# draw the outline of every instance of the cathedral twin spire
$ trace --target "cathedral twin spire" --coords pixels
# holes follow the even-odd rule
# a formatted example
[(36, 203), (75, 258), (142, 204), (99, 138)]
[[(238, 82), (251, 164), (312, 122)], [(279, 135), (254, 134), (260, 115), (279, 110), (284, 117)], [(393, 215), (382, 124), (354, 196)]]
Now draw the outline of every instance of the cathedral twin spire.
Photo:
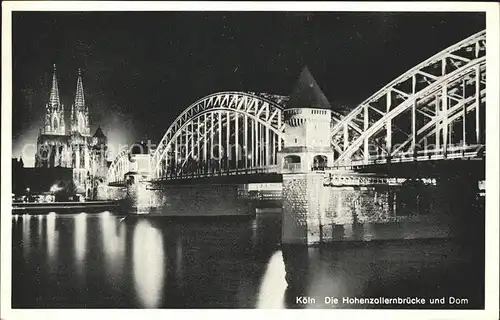
[(52, 86), (51, 90), (49, 103), (52, 108), (58, 108), (60, 105), (60, 100), (59, 95), (58, 84), (56, 74), (56, 66), (54, 63), (53, 68)]
[(81, 74), (81, 69), (78, 69), (77, 87), (76, 90), (75, 101), (74, 106), (78, 108), (85, 108), (85, 102), (84, 97), (83, 84)]
[(74, 103), (72, 106), (71, 115), (71, 132), (78, 132), (84, 135), (90, 135), (89, 119), (89, 115), (88, 108), (85, 104), (83, 84), (81, 73), (81, 69), (78, 69), (78, 74), (76, 91)]
[[(61, 135), (66, 135), (65, 117), (64, 112), (64, 107), (60, 100), (58, 84), (56, 73), (56, 67), (54, 63), (53, 68), (52, 86), (50, 94), (49, 102), (46, 106), (46, 110), (44, 131), (46, 134)], [(76, 92), (74, 103), (71, 108), (70, 129), (71, 132), (77, 132), (83, 135), (90, 135), (89, 118), (89, 113), (88, 108), (85, 103), (81, 71), (79, 68), (78, 72)]]
[(45, 109), (44, 133), (47, 134), (58, 135), (62, 135), (66, 134), (65, 120), (64, 113), (64, 106), (61, 104), (59, 95), (58, 84), (56, 74), (56, 67), (54, 63), (53, 68), (52, 86), (49, 99), (49, 103), (45, 105)]

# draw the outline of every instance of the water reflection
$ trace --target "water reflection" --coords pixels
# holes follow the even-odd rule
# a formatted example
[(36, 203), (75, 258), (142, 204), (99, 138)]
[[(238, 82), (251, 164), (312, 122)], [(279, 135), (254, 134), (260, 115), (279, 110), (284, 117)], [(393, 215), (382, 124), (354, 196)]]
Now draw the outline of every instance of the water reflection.
[(48, 214), (46, 221), (46, 233), (47, 251), (49, 259), (49, 264), (53, 265), (52, 264), (56, 255), (57, 255), (57, 249), (56, 245), (55, 245), (57, 241), (59, 236), (57, 231), (56, 228), (56, 217), (55, 213), (52, 212)]
[(23, 215), (23, 236), (22, 240), (23, 244), (23, 254), (25, 260), (28, 256), (30, 251), (31, 246), (30, 242), (31, 238), (30, 229), (30, 223), (31, 217), (32, 216), (24, 214), (26, 215)]
[[(325, 297), (340, 297), (349, 294), (354, 294), (357, 286), (363, 280), (357, 276), (352, 279), (346, 279), (348, 271), (343, 269), (337, 255), (323, 252), (318, 248), (308, 248), (307, 265), (308, 263), (308, 273), (307, 286), (305, 290), (305, 295), (315, 299), (315, 305), (305, 305), (306, 308), (311, 308), (332, 307), (332, 304), (325, 304)], [(337, 307), (335, 304), (333, 307)]]
[(267, 265), (260, 287), (258, 295), (257, 308), (284, 308), (284, 296), (287, 285), (285, 278), (286, 273), (283, 259), (283, 255), (281, 251), (276, 251), (271, 257)]
[[(189, 219), (142, 216), (122, 218), (109, 212), (68, 216), (53, 213), (47, 216), (13, 218), (13, 289), (13, 307), (53, 307), (158, 308), (233, 308), (237, 307), (282, 308), (335, 307), (322, 303), (324, 296), (397, 296), (401, 295), (418, 296), (426, 292), (443, 296), (467, 296), (470, 300), (468, 307), (481, 307), (481, 284), (484, 280), (483, 249), (478, 245), (484, 223), (474, 213), (467, 217), (467, 226), (470, 237), (462, 243), (447, 241), (415, 244), (403, 241), (379, 244), (375, 241), (343, 242), (312, 248), (280, 244), (282, 213), (261, 209), (254, 217)], [(345, 190), (332, 197), (329, 203), (335, 214), (330, 218), (340, 225), (327, 226), (339, 235), (335, 240), (356, 239), (373, 240), (378, 233), (396, 230), (400, 233), (404, 225), (393, 223), (385, 223), (391, 230), (372, 221), (392, 221), (390, 207), (397, 209), (401, 216), (402, 201), (413, 198), (399, 193), (396, 199), (390, 200), (384, 192), (363, 191), (355, 197), (353, 190)], [(316, 298), (315, 306), (297, 304), (297, 296), (310, 296)], [(422, 216), (428, 205), (422, 201)], [(471, 224), (475, 229), (469, 233)], [(371, 198), (372, 202), (360, 198)]]
[(176, 279), (180, 287), (182, 287), (183, 283), (183, 251), (182, 238), (178, 237), (176, 242), (175, 253), (176, 251), (175, 260), (175, 271)]
[(37, 232), (38, 230), (38, 244), (42, 243), (41, 242), (42, 236), (42, 226), (44, 215), (40, 214), (39, 216), (38, 214)]
[(252, 243), (254, 247), (257, 243), (258, 238), (257, 237), (258, 227), (257, 223), (258, 219), (256, 218), (257, 219), (253, 219), (251, 223), (252, 237)]
[(83, 212), (75, 216), (74, 244), (75, 259), (76, 261), (78, 272), (81, 274), (83, 267), (85, 258), (87, 238), (87, 219), (86, 214)]
[(154, 308), (158, 307), (162, 299), (162, 293), (166, 269), (166, 259), (164, 252), (162, 235), (160, 231), (152, 227), (149, 221), (145, 220), (141, 220), (137, 224), (134, 230), (133, 239), (133, 270), (134, 286), (142, 306), (146, 308)]
[(118, 224), (116, 217), (109, 214), (102, 214), (100, 217), (100, 225), (102, 233), (102, 245), (104, 249), (104, 256), (108, 264), (116, 264), (111, 267), (113, 267), (116, 265), (117, 259), (120, 254), (123, 254), (124, 248), (124, 241), (120, 238)]
[(107, 280), (111, 282), (113, 285), (117, 285), (122, 278), (125, 266), (124, 263), (125, 249), (125, 226), (117, 217), (106, 211), (99, 215), (99, 221), (101, 232), (102, 245), (105, 263), (105, 267), (108, 275)]
[(305, 296), (307, 293), (307, 286), (309, 279), (309, 259), (307, 246), (297, 245), (287, 245), (283, 244), (282, 247), (283, 259), (286, 272), (285, 280), (286, 278), (287, 288), (285, 294), (285, 299), (287, 307), (298, 307), (296, 304), (296, 297)]

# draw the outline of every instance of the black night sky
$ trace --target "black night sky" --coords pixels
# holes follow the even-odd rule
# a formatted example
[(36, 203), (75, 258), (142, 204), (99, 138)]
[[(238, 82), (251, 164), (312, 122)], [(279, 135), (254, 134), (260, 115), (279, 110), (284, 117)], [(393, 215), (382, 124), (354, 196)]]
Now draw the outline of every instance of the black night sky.
[[(306, 64), (334, 108), (344, 105), (352, 108), (393, 79), (423, 60), (468, 36), (485, 28), (485, 15), (481, 13), (361, 13), (213, 12), (93, 12), (81, 13), (59, 12), (19, 12), (13, 14), (13, 154), (18, 157), (23, 143), (35, 143), (50, 89), (52, 64), (56, 63), (61, 99), (68, 111), (75, 95), (77, 69), (82, 68), (86, 102), (90, 107), (92, 132), (100, 125), (109, 137), (111, 144), (130, 143), (146, 138), (157, 143), (174, 118), (193, 102), (213, 92), (230, 90), (290, 94), (303, 66)], [(31, 165), (31, 159), (24, 159), (27, 166)]]

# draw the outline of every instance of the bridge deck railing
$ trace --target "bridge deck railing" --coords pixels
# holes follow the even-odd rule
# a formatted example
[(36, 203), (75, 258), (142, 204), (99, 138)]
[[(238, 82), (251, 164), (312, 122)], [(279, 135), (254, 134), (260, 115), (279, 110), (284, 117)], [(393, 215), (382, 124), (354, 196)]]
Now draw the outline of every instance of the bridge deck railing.
[(153, 179), (153, 181), (164, 180), (170, 180), (191, 179), (212, 177), (223, 176), (247, 175), (256, 174), (270, 174), (277, 173), (277, 165), (272, 165), (274, 166), (269, 166), (249, 168), (243, 168), (224, 170), (215, 170), (207, 172), (189, 172), (185, 173), (169, 174), (159, 178)]
[(353, 158), (350, 162), (337, 165), (333, 168), (380, 164), (397, 163), (419, 161), (421, 161), (455, 159), (466, 159), (481, 158), (485, 156), (485, 145), (449, 145), (446, 149), (442, 148), (426, 150), (420, 150), (404, 152), (399, 153), (390, 157), (386, 155), (381, 155), (371, 156), (367, 159), (361, 157)]
[[(367, 160), (361, 157), (352, 159), (349, 163), (340, 163), (330, 167), (322, 166), (313, 166), (310, 170), (320, 173), (330, 171), (335, 171), (344, 169), (348, 170), (359, 166), (395, 163), (416, 162), (438, 160), (469, 159), (484, 158), (486, 153), (485, 149), (485, 145), (469, 145), (457, 144), (455, 145), (448, 145), (446, 149), (441, 148), (426, 150), (420, 150), (404, 152), (399, 153), (395, 156), (388, 157), (387, 155), (382, 155), (370, 156)], [(240, 175), (263, 174), (279, 174), (278, 165), (267, 166), (248, 168), (242, 168), (223, 170), (214, 170), (206, 172), (197, 172), (173, 173), (151, 180), (169, 180), (190, 179), (223, 176)], [(301, 170), (301, 163), (288, 163), (283, 165), (282, 172), (297, 172)], [(110, 181), (109, 186), (127, 184), (124, 179), (120, 181)]]

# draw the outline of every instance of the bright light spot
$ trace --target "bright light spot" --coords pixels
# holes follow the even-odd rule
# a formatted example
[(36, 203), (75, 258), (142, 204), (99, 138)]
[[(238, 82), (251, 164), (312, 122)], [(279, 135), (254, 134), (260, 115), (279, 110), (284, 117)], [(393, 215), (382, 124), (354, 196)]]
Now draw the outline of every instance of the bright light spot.
[(120, 239), (118, 235), (117, 226), (117, 222), (108, 212), (108, 214), (101, 216), (100, 225), (101, 225), (103, 246), (105, 253), (105, 259), (110, 261), (112, 264), (116, 260), (116, 256), (118, 252), (119, 245)]
[(110, 217), (111, 213), (109, 211), (105, 211), (101, 213), (101, 217), (105, 218)]
[(35, 155), (37, 152), (37, 147), (35, 142), (39, 134), (39, 127), (35, 122), (29, 127), (25, 129), (21, 135), (14, 137), (13, 135), (12, 146), (12, 153), (13, 155), (22, 157), (24, 163), (24, 167), (35, 167)]
[[(46, 225), (47, 231), (46, 230), (47, 240), (47, 249), (49, 257), (52, 260), (56, 252), (56, 248), (55, 244), (58, 237), (58, 235), (55, 228), (55, 212), (50, 212), (47, 217)], [(53, 261), (49, 262), (53, 264)]]
[(284, 296), (287, 285), (285, 277), (286, 273), (282, 253), (281, 251), (276, 251), (270, 259), (260, 287), (257, 304), (257, 308), (284, 308)]
[(133, 236), (133, 270), (135, 289), (144, 307), (149, 308), (157, 308), (161, 302), (163, 289), (166, 266), (166, 258), (164, 254), (163, 241), (162, 236), (160, 231), (152, 227), (148, 221), (142, 220), (136, 225)]
[(29, 219), (27, 218), (31, 217), (29, 215), (23, 222), (22, 228), (23, 232), (23, 247), (22, 245), (23, 255), (26, 260), (31, 248), (30, 237), (31, 239), (30, 224)]
[[(38, 239), (41, 239), (42, 237), (42, 220), (44, 216), (43, 215), (39, 215), (39, 217), (37, 225), (38, 235)], [(42, 242), (40, 240), (38, 243), (39, 247), (40, 246)]]
[(83, 264), (84, 257), (86, 248), (87, 234), (86, 235), (87, 229), (87, 222), (86, 215), (83, 211), (75, 217), (75, 227), (74, 238), (75, 254), (76, 260), (80, 270)]
[(55, 183), (52, 187), (51, 185), (50, 192), (54, 192), (53, 193), (58, 191), (62, 189), (56, 184)]
[[(100, 227), (101, 231), (102, 247), (104, 250), (105, 267), (108, 275), (114, 285), (122, 276), (123, 271), (125, 267), (124, 261), (125, 251), (125, 237), (120, 236), (120, 230), (124, 230), (118, 228), (118, 222), (115, 216), (111, 215), (109, 212), (105, 212), (100, 217)], [(123, 223), (120, 227), (125, 226)]]
[(485, 180), (482, 180), (478, 181), (478, 186), (479, 190), (484, 191), (486, 187), (486, 183)]

